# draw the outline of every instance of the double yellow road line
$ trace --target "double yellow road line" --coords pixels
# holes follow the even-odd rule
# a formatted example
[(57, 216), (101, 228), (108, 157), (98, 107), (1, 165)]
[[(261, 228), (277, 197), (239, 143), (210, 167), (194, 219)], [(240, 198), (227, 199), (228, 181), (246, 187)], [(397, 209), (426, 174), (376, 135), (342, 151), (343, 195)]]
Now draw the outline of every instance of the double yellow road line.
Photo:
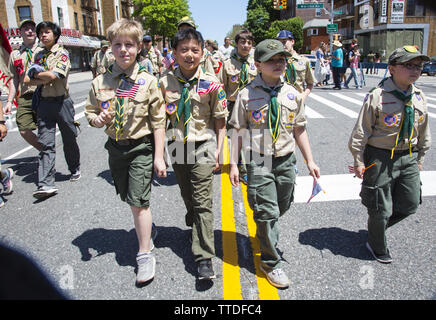
[[(240, 270), (238, 262), (238, 256), (235, 221), (234, 214), (234, 202), (232, 194), (232, 188), (229, 177), (229, 144), (226, 136), (223, 146), (223, 156), (224, 162), (221, 174), (221, 182), (222, 236), (223, 258), (223, 296), (225, 300), (243, 300), (240, 279)], [(269, 284), (266, 278), (259, 268), (260, 258), (260, 250), (259, 243), (255, 236), (256, 234), (256, 225), (253, 219), (253, 213), (248, 204), (247, 199), (247, 190), (245, 185), (241, 184), (244, 202), (247, 225), (251, 247), (253, 254), (259, 298), (261, 300), (279, 300), (279, 296), (276, 288)]]

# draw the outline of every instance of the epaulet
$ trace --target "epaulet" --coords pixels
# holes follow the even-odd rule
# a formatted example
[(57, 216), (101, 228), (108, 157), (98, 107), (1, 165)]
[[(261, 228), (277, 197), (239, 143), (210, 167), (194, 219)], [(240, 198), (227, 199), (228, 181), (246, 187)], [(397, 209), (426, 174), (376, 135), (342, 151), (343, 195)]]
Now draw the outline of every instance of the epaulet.
[(105, 73), (113, 74), (112, 73), (113, 67), (113, 63), (112, 65), (110, 65), (107, 69)]
[(138, 68), (139, 66), (138, 70), (138, 73), (146, 72), (147, 70), (145, 67), (138, 63)]

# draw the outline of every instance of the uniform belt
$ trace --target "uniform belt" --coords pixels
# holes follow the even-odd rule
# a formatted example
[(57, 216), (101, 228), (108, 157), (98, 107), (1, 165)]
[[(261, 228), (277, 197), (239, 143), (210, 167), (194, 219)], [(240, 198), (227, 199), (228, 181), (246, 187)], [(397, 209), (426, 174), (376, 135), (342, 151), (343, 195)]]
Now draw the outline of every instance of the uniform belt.
[(41, 100), (48, 101), (62, 101), (70, 96), (68, 95), (61, 95), (63, 96), (49, 97), (41, 97)]
[(24, 94), (20, 97), (20, 98), (28, 100), (32, 99), (32, 98), (34, 94), (34, 92), (28, 92)]
[(251, 150), (250, 149), (250, 153), (251, 159), (254, 159), (253, 155), (257, 156), (258, 158), (261, 157), (272, 157), (273, 159), (277, 159), (282, 157), (287, 156), (293, 153), (294, 152), (291, 152), (287, 154), (282, 156), (266, 155), (262, 153)]
[(143, 137), (138, 139), (125, 139), (116, 141), (115, 139), (110, 138), (114, 144), (116, 144), (120, 146), (136, 146), (141, 144), (142, 143), (151, 141), (151, 135), (147, 135)]
[[(402, 155), (409, 154), (409, 149), (404, 149), (406, 150), (394, 150), (394, 154), (398, 155)], [(376, 147), (373, 146), (368, 144), (368, 147), (371, 148), (388, 153), (390, 155), (392, 151), (393, 150), (384, 149)], [(417, 148), (416, 147), (412, 147), (412, 152), (418, 152)]]

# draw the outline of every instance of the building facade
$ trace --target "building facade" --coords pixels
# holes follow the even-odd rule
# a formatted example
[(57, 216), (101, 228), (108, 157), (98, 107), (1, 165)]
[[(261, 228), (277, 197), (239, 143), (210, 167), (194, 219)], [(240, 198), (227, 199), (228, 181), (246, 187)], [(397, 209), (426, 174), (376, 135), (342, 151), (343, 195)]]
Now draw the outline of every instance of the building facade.
[(90, 69), (90, 62), (94, 52), (100, 47), (100, 40), (104, 39), (107, 35), (106, 30), (113, 22), (123, 17), (130, 18), (133, 11), (133, 4), (132, 0), (0, 0), (0, 22), (5, 30), (10, 42), (13, 47), (19, 47), (22, 41), (18, 27), (21, 21), (28, 19), (34, 20), (36, 24), (43, 21), (51, 21), (56, 23), (61, 27), (62, 34), (58, 41), (69, 51), (72, 66), (72, 70), (86, 70)]

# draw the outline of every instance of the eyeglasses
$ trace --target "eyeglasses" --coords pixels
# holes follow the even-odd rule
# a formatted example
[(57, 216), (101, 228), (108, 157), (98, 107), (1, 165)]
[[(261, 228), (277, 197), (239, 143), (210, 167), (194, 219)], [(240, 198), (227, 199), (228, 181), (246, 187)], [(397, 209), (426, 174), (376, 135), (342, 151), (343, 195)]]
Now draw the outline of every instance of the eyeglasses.
[(409, 63), (405, 63), (403, 64), (398, 64), (400, 65), (407, 69), (408, 70), (412, 70), (421, 71), (423, 69), (423, 65), (422, 64), (416, 65), (418, 64)]

